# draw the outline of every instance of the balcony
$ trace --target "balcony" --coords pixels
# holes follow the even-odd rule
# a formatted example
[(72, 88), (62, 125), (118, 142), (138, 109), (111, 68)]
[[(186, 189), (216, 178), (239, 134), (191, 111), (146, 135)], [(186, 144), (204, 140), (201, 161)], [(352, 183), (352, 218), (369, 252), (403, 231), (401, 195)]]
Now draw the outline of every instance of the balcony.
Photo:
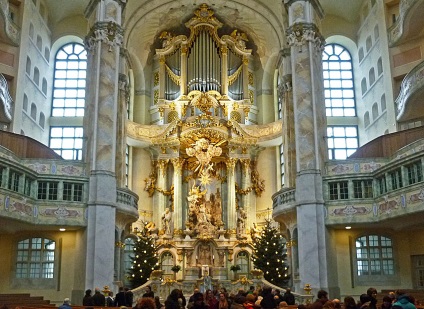
[[(424, 140), (420, 139), (400, 149), (389, 158), (370, 158), (352, 159), (344, 161), (332, 161), (327, 164), (327, 175), (323, 177), (323, 185), (325, 204), (327, 210), (326, 225), (336, 228), (346, 227), (345, 225), (403, 229), (402, 228), (422, 225), (422, 216), (424, 212), (424, 178), (423, 174), (424, 166)], [(373, 226), (372, 223), (379, 223)]]
[(424, 8), (424, 0), (401, 0), (399, 7), (399, 15), (396, 21), (388, 30), (388, 34), (389, 46), (392, 47), (399, 45), (414, 37), (418, 36), (424, 26), (424, 21), (422, 18), (422, 12)]
[[(422, 136), (406, 146), (395, 147), (389, 156), (380, 158), (363, 156), (358, 158), (350, 159), (343, 161), (331, 161), (326, 164), (326, 172), (323, 178), (323, 193), (326, 211), (325, 223), (327, 227), (336, 228), (343, 228), (348, 225), (356, 227), (363, 226), (369, 228), (395, 228), (400, 230), (408, 227), (421, 226), (424, 213), (424, 140)], [(295, 188), (284, 188), (272, 195), (273, 205), (273, 217), (276, 221), (284, 222), (286, 218), (296, 216), (296, 207)], [(376, 149), (370, 148), (374, 155)]]
[(277, 192), (272, 196), (273, 204), (273, 210), (272, 217), (277, 221), (283, 221), (277, 218), (288, 213), (294, 212), (296, 211), (295, 188), (283, 188)]
[(422, 98), (424, 94), (424, 61), (415, 67), (407, 74), (402, 82), (400, 92), (396, 100), (395, 101), (397, 117), (397, 121), (402, 122), (410, 121), (410, 120), (422, 118), (424, 117), (424, 108), (422, 102)]
[(10, 17), (9, 6), (9, 0), (0, 0), (0, 12), (2, 16), (0, 19), (0, 41), (14, 46), (18, 46), (20, 42), (20, 30), (18, 26), (12, 21)]

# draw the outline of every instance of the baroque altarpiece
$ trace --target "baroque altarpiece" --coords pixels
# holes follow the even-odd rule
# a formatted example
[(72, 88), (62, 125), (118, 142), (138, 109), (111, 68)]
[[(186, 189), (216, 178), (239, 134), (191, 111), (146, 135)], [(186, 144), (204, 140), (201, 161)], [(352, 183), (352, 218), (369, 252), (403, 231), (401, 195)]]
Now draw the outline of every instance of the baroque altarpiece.
[(145, 181), (145, 192), (152, 200), (150, 232), (157, 240), (160, 255), (168, 254), (173, 261), (167, 266), (180, 265), (182, 269), (179, 279), (197, 279), (201, 270), (208, 270), (214, 279), (231, 279), (230, 266), (241, 263), (241, 272), (248, 274), (253, 267), (251, 263), (252, 240), (257, 232), (257, 208), (256, 199), (266, 188), (257, 166), (257, 159), (265, 141), (281, 139), (282, 122), (260, 125), (256, 125), (257, 108), (255, 104), (255, 93), (254, 76), (250, 70), (253, 44), (245, 32), (223, 25), (207, 5), (201, 5), (194, 13), (193, 17), (185, 23), (186, 31), (181, 34), (174, 29), (162, 32), (158, 37), (158, 47), (155, 51), (156, 68), (154, 72), (153, 101), (150, 109), (152, 125), (142, 125), (130, 122), (127, 127), (128, 137), (149, 150), (152, 162), (150, 175)]

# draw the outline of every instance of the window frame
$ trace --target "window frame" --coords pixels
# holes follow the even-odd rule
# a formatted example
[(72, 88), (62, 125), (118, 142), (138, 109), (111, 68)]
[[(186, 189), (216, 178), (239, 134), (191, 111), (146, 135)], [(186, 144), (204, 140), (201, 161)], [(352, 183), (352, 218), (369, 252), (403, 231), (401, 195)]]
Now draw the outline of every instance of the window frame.
[[(54, 237), (47, 235), (42, 234), (38, 235), (31, 235), (20, 237), (15, 239), (14, 253), (13, 260), (13, 272), (11, 280), (11, 288), (23, 288), (38, 289), (41, 285), (45, 289), (56, 289), (59, 278), (58, 273), (59, 269), (58, 268), (60, 257), (60, 242)], [(52, 277), (50, 278), (31, 278), (27, 277), (19, 278), (17, 277), (18, 249), (18, 244), (23, 241), (30, 239), (36, 239), (40, 238), (43, 240), (49, 240), (55, 242), (55, 248), (48, 252), (54, 252), (54, 257), (51, 263), (53, 264)], [(41, 258), (44, 255), (40, 254)], [(43, 264), (43, 261), (39, 262)]]
[[(386, 234), (368, 233), (359, 233), (350, 237), (351, 257), (352, 273), (355, 285), (367, 285), (371, 284), (380, 285), (397, 284), (399, 281), (399, 274), (398, 261), (396, 249), (396, 243), (394, 239), (391, 235)], [(377, 236), (380, 240), (382, 236), (383, 237), (391, 240), (392, 255), (393, 265), (393, 274), (376, 274), (358, 275), (358, 265), (356, 241), (361, 237), (368, 237), (370, 236)], [(385, 260), (382, 256), (379, 260)], [(381, 244), (379, 247), (377, 248), (382, 248)], [(388, 246), (382, 246), (385, 248)]]

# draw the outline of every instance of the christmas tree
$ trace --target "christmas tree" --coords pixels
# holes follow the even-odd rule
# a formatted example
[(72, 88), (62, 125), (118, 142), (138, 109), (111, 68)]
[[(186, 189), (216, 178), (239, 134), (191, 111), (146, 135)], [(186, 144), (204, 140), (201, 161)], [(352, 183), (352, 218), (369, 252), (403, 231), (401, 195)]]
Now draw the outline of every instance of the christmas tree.
[(288, 266), (286, 262), (286, 255), (285, 243), (283, 242), (283, 238), (277, 228), (273, 227), (270, 220), (266, 220), (266, 223), (260, 234), (256, 236), (253, 242), (254, 246), (253, 257), (252, 257), (255, 268), (262, 270), (264, 274), (264, 278), (268, 281), (278, 286), (286, 287), (289, 279), (288, 270)]
[(155, 245), (154, 240), (149, 234), (149, 233), (145, 223), (143, 227), (137, 234), (138, 238), (134, 245), (134, 255), (131, 257), (132, 265), (128, 273), (128, 279), (130, 282), (133, 289), (145, 283), (149, 278), (152, 271), (158, 266), (157, 249)]

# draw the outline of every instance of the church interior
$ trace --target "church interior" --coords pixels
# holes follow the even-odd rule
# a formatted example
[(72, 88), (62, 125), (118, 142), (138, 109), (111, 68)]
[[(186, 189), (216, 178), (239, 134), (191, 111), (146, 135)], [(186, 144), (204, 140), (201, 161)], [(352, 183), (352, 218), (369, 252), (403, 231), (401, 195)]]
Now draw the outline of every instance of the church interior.
[(314, 295), (320, 288), (329, 291), (330, 297), (359, 296), (371, 286), (380, 291), (395, 289), (424, 290), (424, 106), (420, 96), (424, 94), (424, 19), (424, 0), (49, 0), (0, 0), (0, 128), (0, 248), (0, 293), (28, 293), (41, 296), (59, 305), (66, 296), (79, 305), (86, 289), (109, 287), (112, 292), (129, 285), (128, 273), (139, 231), (146, 227), (156, 244), (160, 276), (152, 279), (154, 291), (177, 284), (188, 296), (204, 275), (210, 275), (213, 283), (229, 287), (235, 282), (250, 284), (259, 278), (253, 259), (255, 240), (269, 222), (284, 240), (289, 277), (287, 284), (296, 295)]

